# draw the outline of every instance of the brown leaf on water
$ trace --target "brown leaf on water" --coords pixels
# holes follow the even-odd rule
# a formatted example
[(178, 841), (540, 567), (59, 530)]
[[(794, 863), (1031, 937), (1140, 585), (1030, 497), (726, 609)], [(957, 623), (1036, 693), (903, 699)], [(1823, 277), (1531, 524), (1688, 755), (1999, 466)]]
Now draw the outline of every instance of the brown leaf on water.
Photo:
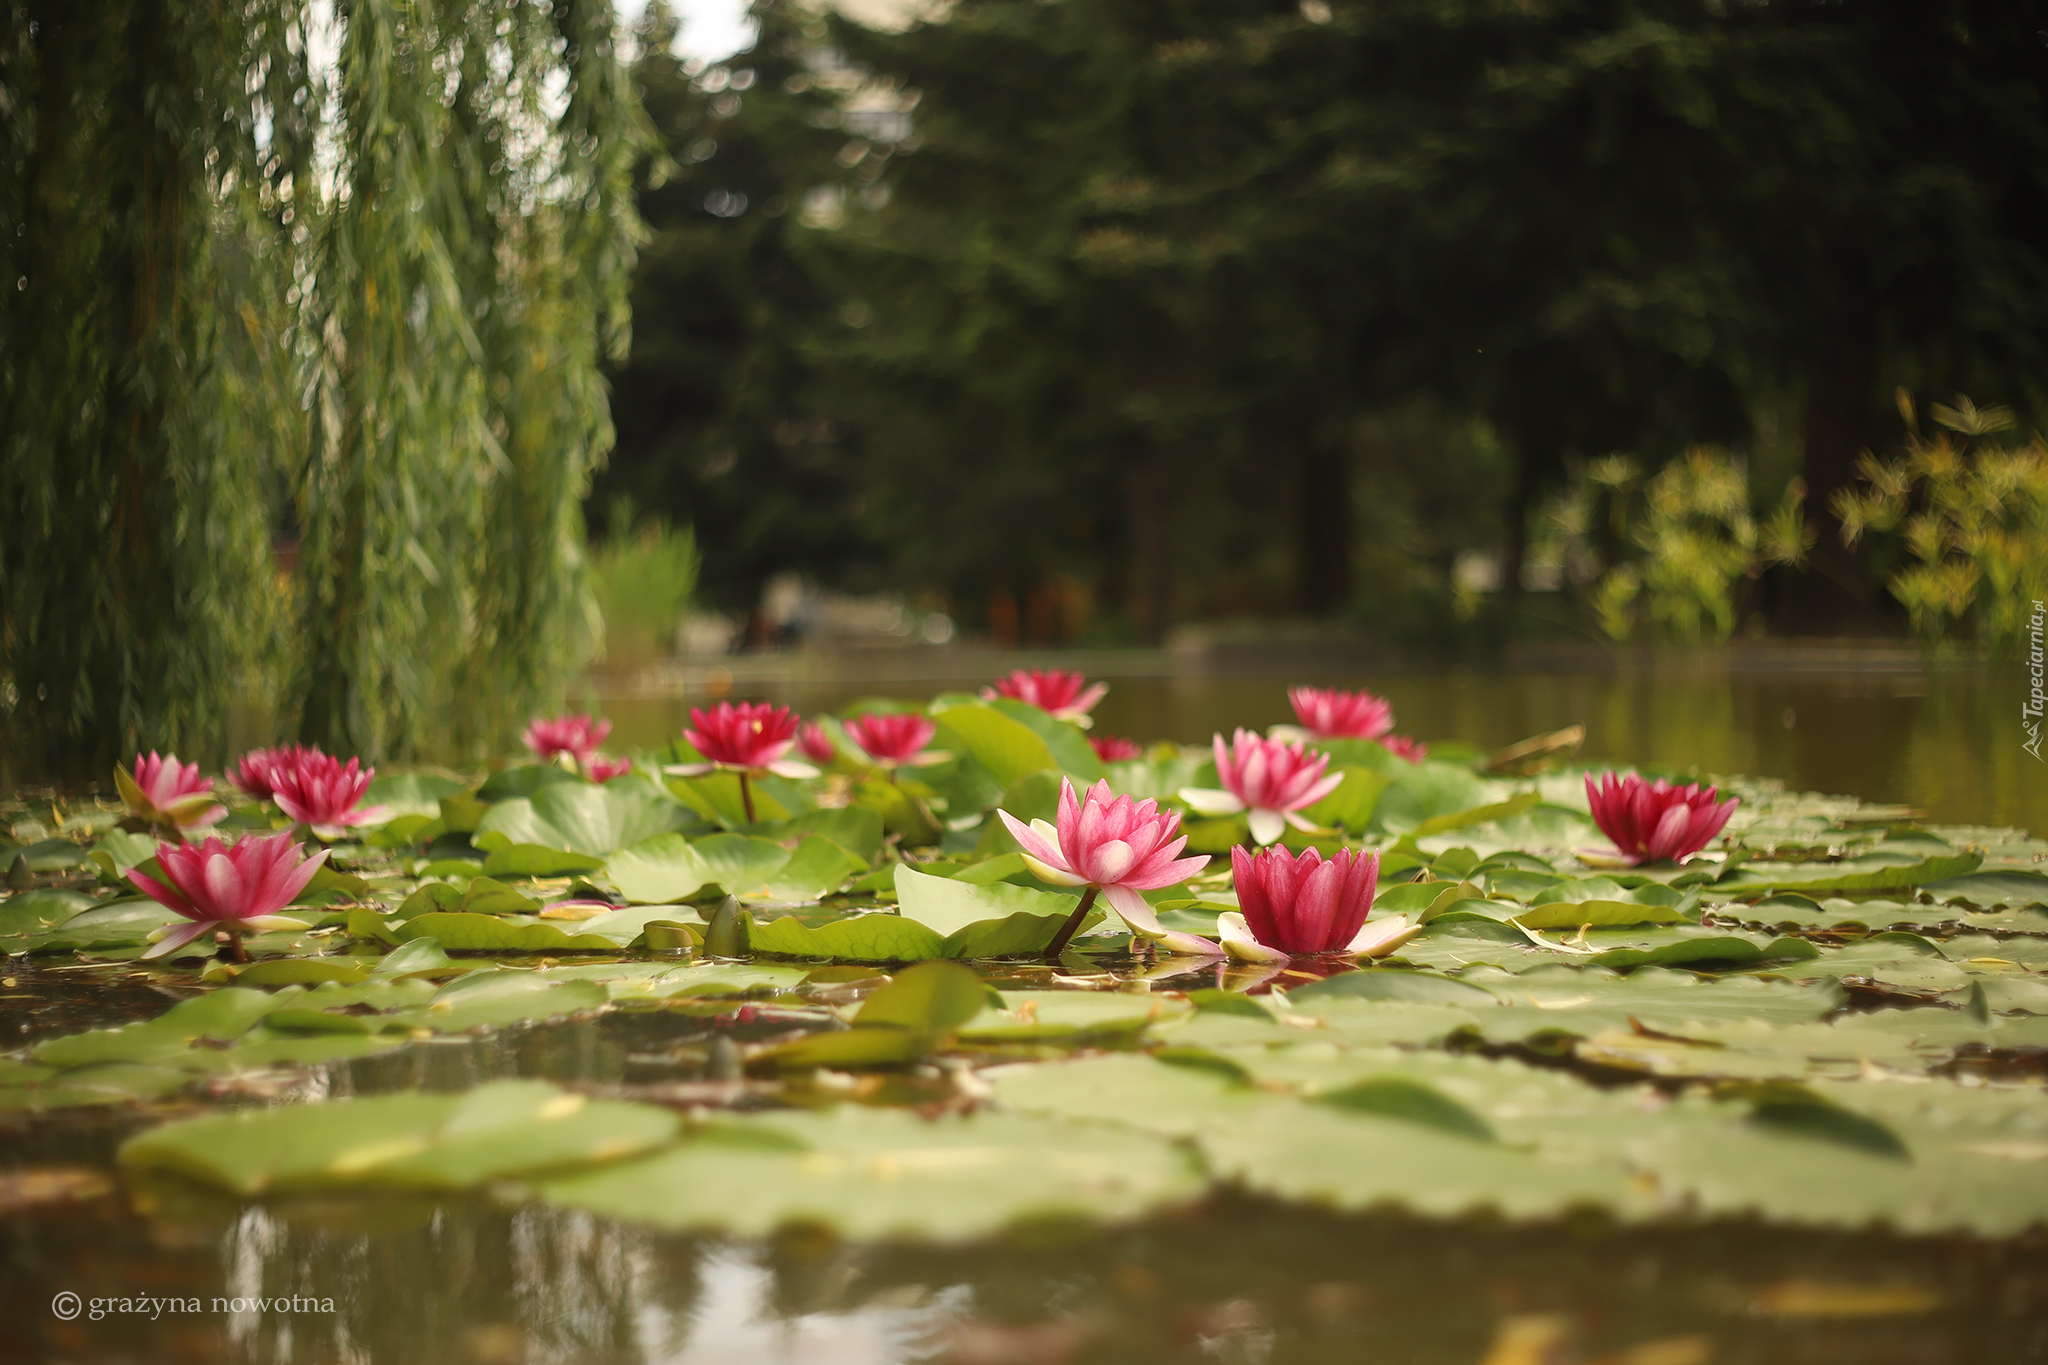
[(1758, 1288), (1749, 1299), (1749, 1312), (1761, 1316), (1819, 1318), (1869, 1317), (1920, 1314), (1939, 1306), (1941, 1297), (1925, 1287), (1905, 1283), (1865, 1284), (1810, 1280), (1789, 1280)]
[(45, 1205), (67, 1203), (99, 1198), (110, 1193), (114, 1187), (111, 1177), (104, 1172), (82, 1167), (37, 1167), (0, 1172), (0, 1214), (12, 1213)]

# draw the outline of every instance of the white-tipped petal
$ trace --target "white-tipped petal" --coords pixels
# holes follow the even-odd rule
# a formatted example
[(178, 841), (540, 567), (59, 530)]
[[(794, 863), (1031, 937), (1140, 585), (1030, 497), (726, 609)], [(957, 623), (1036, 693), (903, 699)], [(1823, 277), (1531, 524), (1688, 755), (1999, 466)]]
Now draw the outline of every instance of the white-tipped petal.
[(311, 928), (308, 922), (288, 916), (280, 915), (263, 915), (251, 917), (235, 922), (237, 925), (264, 931), (297, 931)]
[(1163, 950), (1176, 954), (1214, 959), (1225, 955), (1225, 950), (1213, 941), (1193, 934), (1168, 931), (1149, 938)]
[(663, 765), (661, 770), (665, 775), (688, 777), (704, 776), (716, 771), (717, 765), (707, 762), (697, 763)]
[(1335, 832), (1328, 828), (1317, 825), (1309, 820), (1298, 811), (1283, 812), (1285, 821), (1299, 831), (1313, 835), (1325, 835)]
[(1404, 916), (1390, 915), (1382, 918), (1369, 920), (1343, 951), (1356, 956), (1376, 958), (1386, 956), (1421, 932), (1422, 925), (1410, 923)]
[(1243, 915), (1237, 912), (1225, 912), (1217, 916), (1218, 935), (1223, 951), (1235, 960), (1252, 963), (1268, 964), (1283, 963), (1291, 960), (1289, 954), (1259, 943), (1251, 932)]
[(1184, 788), (1178, 792), (1179, 798), (1198, 814), (1214, 817), (1225, 816), (1238, 813), (1246, 809), (1243, 801), (1234, 794), (1226, 790), (1214, 789)]
[(783, 759), (767, 765), (767, 771), (781, 777), (792, 779), (803, 779), (814, 778), (820, 775), (820, 769), (810, 764), (799, 760)]
[(1103, 889), (1103, 897), (1134, 934), (1149, 938), (1159, 938), (1168, 934), (1158, 922), (1157, 913), (1138, 891), (1126, 886), (1111, 886)]
[(176, 951), (200, 936), (219, 927), (219, 921), (182, 922), (164, 926), (149, 936), (154, 945), (142, 955), (143, 961), (164, 956)]
[(1056, 885), (1085, 885), (1087, 879), (1061, 869), (1049, 865), (1027, 851), (1021, 855), (1026, 866), (1040, 879)]
[(1277, 842), (1284, 832), (1287, 822), (1281, 813), (1270, 809), (1260, 808), (1251, 811), (1248, 818), (1249, 827), (1254, 842), (1262, 847)]

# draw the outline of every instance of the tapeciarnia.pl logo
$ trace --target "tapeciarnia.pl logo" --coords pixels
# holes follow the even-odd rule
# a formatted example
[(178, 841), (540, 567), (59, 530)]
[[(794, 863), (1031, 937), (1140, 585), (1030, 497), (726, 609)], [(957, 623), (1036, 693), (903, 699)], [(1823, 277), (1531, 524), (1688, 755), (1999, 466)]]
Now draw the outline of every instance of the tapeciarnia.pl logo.
[(2048, 694), (2044, 694), (2044, 622), (2048, 622), (2048, 609), (2041, 600), (2035, 600), (2029, 624), (2029, 650), (2027, 658), (2031, 687), (2022, 709), (2023, 727), (2027, 737), (2022, 747), (2038, 761), (2042, 761), (2042, 722), (2044, 707), (2048, 707)]

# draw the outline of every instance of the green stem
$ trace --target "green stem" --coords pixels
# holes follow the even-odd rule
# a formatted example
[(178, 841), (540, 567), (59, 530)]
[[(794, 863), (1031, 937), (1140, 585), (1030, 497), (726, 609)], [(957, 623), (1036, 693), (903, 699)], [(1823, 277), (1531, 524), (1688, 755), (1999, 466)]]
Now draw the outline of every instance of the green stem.
[(756, 823), (756, 812), (748, 774), (744, 769), (738, 775), (739, 786), (746, 820), (749, 825)]
[(1051, 960), (1057, 960), (1074, 936), (1078, 933), (1086, 916), (1094, 904), (1099, 892), (1099, 887), (1091, 885), (1084, 892), (1076, 909), (1061, 928), (1044, 955)]

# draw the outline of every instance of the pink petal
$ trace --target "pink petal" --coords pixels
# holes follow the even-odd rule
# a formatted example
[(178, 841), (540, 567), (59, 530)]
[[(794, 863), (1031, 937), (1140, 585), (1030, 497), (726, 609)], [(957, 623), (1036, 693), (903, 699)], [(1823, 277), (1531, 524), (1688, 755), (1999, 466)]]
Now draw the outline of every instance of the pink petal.
[(997, 814), (1025, 852), (1056, 869), (1072, 873), (1079, 871), (1063, 854), (1059, 846), (1048, 841), (1035, 830), (1006, 811), (998, 810)]
[(174, 952), (202, 934), (212, 931), (219, 927), (220, 921), (208, 920), (192, 924), (179, 926), (144, 952), (140, 960), (147, 960), (164, 956)]

